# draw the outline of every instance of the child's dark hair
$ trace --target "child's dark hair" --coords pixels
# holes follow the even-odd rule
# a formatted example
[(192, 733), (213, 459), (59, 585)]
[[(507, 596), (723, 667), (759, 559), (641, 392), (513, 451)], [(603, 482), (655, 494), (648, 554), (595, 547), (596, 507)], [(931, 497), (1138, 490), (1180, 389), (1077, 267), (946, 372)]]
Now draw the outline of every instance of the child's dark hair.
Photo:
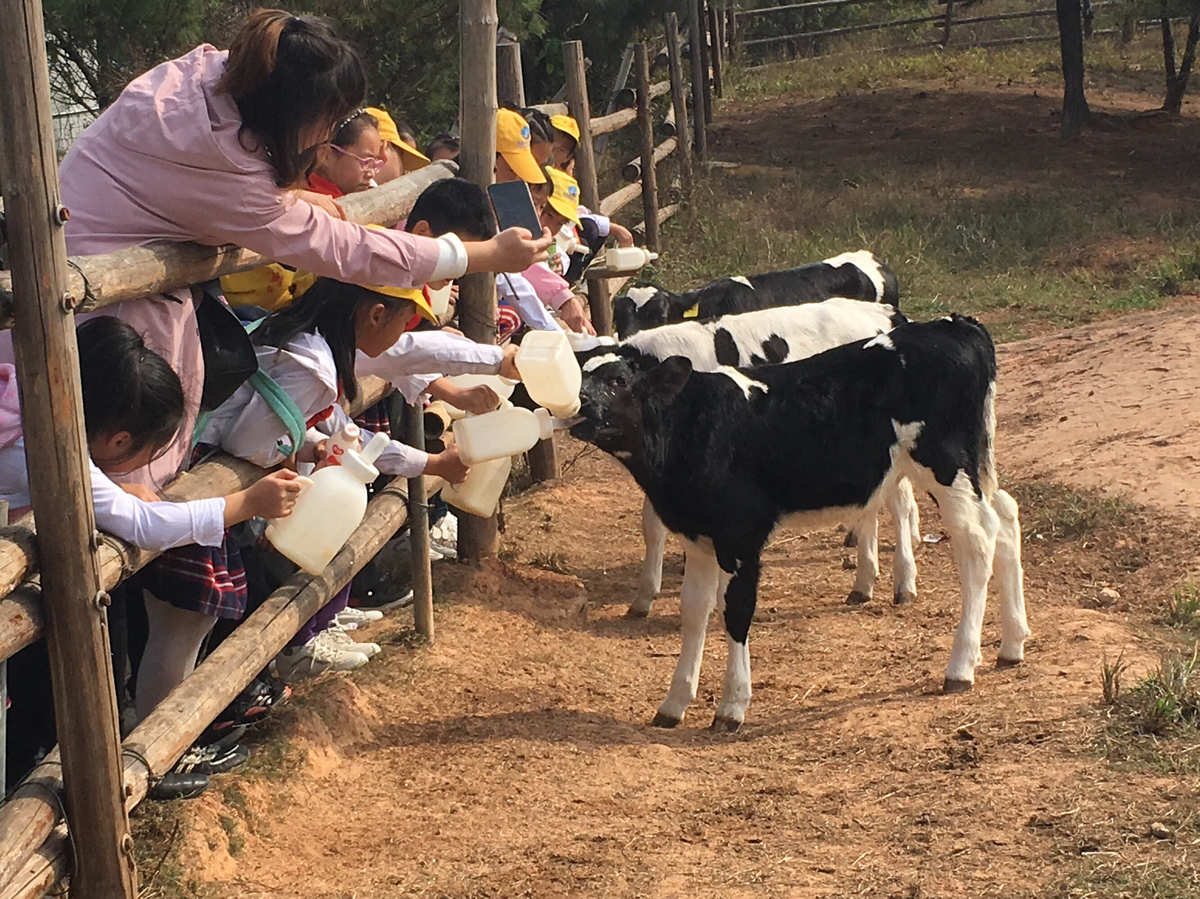
[(431, 158), (440, 151), (447, 150), (451, 152), (456, 156), (460, 153), (460, 142), (458, 138), (448, 133), (440, 133), (428, 144), (425, 154)]
[(531, 107), (518, 111), (530, 126), (531, 141), (539, 143), (553, 143), (555, 130), (548, 115), (540, 110)]
[(97, 316), (78, 325), (77, 336), (86, 434), (89, 441), (101, 436), (126, 431), (132, 436), (130, 457), (150, 446), (156, 450), (167, 445), (175, 437), (184, 415), (184, 397), (180, 379), (163, 357), (148, 348), (140, 335), (129, 324), (110, 316)]
[(312, 164), (313, 148), (300, 146), (302, 134), (313, 124), (330, 129), (362, 105), (366, 90), (366, 74), (361, 60), (352, 47), (336, 35), (328, 20), (313, 16), (295, 16), (283, 10), (259, 9), (247, 16), (231, 44), (226, 68), (217, 88), (233, 97), (243, 120), (238, 136), (249, 149), (251, 138), (260, 142), (274, 169), (278, 186), (294, 186)]
[(355, 375), (356, 342), (356, 320), (359, 307), (366, 305), (381, 304), (396, 313), (413, 304), (408, 301), (387, 296), (357, 285), (322, 277), (290, 305), (266, 317), (250, 337), (255, 345), (283, 348), (300, 334), (318, 332), (330, 347), (342, 392), (349, 401), (356, 399), (358, 387)]
[(343, 148), (347, 148), (354, 144), (366, 128), (378, 128), (378, 119), (360, 108), (340, 122), (336, 127), (330, 141), (333, 145)]
[(436, 181), (424, 190), (417, 199), (407, 218), (406, 229), (411, 230), (418, 221), (426, 221), (434, 237), (452, 232), (481, 240), (488, 240), (498, 232), (495, 218), (485, 191), (475, 183), (459, 178), (448, 178)]
[(399, 119), (395, 119), (393, 123), (400, 138), (415, 147), (416, 145), (416, 132), (406, 120)]

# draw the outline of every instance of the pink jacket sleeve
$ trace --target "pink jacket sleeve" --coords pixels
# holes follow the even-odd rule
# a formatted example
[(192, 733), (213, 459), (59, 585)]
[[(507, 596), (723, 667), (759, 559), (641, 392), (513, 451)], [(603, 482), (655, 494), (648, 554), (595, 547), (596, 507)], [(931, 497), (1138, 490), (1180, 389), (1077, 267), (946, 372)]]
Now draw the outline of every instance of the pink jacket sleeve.
[(563, 278), (552, 271), (546, 263), (538, 262), (522, 273), (528, 282), (532, 285), (540, 300), (545, 304), (556, 310), (564, 304), (573, 295), (569, 285)]

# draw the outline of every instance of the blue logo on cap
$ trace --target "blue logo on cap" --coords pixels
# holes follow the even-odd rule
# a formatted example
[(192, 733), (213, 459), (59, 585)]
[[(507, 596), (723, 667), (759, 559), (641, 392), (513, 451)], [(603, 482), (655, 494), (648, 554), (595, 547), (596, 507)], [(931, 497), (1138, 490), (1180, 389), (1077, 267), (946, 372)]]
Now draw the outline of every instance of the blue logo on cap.
[(530, 129), (527, 124), (522, 130), (521, 133), (522, 138), (529, 139), (531, 135)]
[(576, 197), (579, 193), (578, 188), (572, 185), (568, 187), (567, 194), (572, 198)]

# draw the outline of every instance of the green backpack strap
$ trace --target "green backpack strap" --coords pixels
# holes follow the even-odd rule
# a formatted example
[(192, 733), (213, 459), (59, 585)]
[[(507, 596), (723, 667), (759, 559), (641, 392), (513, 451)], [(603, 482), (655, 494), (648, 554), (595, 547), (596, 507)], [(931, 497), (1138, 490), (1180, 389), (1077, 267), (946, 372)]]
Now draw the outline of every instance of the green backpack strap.
[[(265, 401), (272, 411), (283, 423), (291, 440), (290, 445), (281, 440), (277, 444), (277, 450), (283, 455), (289, 457), (295, 454), (303, 444), (307, 431), (307, 421), (294, 401), (280, 386), (274, 379), (260, 368), (246, 380)], [(200, 412), (192, 436), (192, 447), (195, 447), (213, 412)], [(248, 334), (253, 332), (264, 319), (260, 319), (245, 324), (245, 329)]]

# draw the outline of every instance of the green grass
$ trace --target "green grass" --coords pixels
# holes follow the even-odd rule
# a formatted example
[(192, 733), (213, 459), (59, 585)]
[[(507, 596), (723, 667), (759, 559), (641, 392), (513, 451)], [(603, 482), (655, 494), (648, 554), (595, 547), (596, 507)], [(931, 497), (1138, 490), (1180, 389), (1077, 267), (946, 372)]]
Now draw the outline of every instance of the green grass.
[(1007, 485), (1022, 511), (1022, 530), (1026, 540), (1041, 539), (1064, 541), (1076, 541), (1101, 531), (1128, 525), (1136, 508), (1125, 497), (1108, 495), (1096, 490), (1071, 487), (1050, 481), (1020, 480)]
[(1190, 576), (1175, 587), (1165, 604), (1163, 620), (1167, 626), (1178, 629), (1194, 629), (1200, 625), (1200, 586)]
[(1106, 722), (1101, 738), (1103, 753), (1111, 763), (1137, 770), (1152, 770), (1164, 773), (1194, 775), (1200, 772), (1200, 667), (1200, 644), (1195, 644), (1188, 653), (1164, 651), (1157, 667), (1143, 676), (1135, 685), (1126, 690), (1121, 679), (1129, 670), (1121, 656), (1114, 663), (1104, 656), (1101, 669), (1102, 700), (1106, 713)]

